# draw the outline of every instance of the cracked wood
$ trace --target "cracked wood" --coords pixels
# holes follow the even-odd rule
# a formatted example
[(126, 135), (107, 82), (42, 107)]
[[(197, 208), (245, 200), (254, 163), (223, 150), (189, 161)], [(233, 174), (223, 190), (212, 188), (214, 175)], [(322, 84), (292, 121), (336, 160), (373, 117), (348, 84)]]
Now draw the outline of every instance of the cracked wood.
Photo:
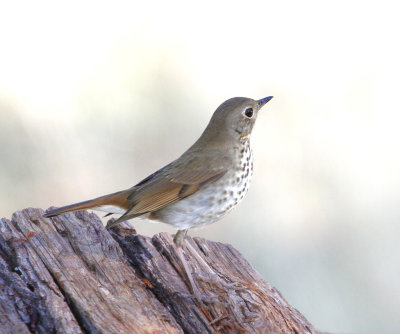
[(99, 218), (94, 214), (83, 212), (70, 213), (50, 219), (42, 217), (43, 210), (30, 208), (15, 212), (11, 220), (0, 219), (0, 333), (235, 333), (317, 333), (314, 327), (253, 269), (233, 246), (196, 238), (187, 238), (183, 245), (184, 253), (199, 289), (203, 296), (201, 303), (191, 297), (184, 272), (179, 261), (170, 235), (162, 233), (151, 238), (133, 234), (134, 230), (127, 222), (107, 232)]

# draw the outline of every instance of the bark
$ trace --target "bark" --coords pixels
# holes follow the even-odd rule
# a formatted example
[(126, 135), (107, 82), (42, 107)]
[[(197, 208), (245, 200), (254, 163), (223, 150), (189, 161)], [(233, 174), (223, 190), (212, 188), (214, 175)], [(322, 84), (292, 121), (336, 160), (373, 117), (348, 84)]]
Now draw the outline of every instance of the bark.
[(252, 268), (239, 252), (230, 245), (213, 242), (200, 238), (186, 238), (183, 248), (186, 258), (202, 296), (199, 302), (190, 293), (186, 276), (178, 257), (170, 235), (162, 233), (152, 238), (136, 235), (134, 229), (127, 223), (108, 231), (95, 214), (86, 212), (75, 212), (48, 219), (42, 217), (43, 210), (29, 208), (13, 214), (11, 221), (4, 218), (0, 220), (0, 333), (219, 333), (317, 333), (313, 326)]

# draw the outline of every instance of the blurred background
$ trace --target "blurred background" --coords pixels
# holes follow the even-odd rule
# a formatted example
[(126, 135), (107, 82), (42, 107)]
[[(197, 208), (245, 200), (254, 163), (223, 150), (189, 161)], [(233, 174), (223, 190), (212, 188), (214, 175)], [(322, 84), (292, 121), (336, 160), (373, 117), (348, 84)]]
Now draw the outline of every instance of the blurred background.
[[(319, 329), (337, 333), (400, 333), (400, 242), (400, 122), (399, 9), (396, 1), (245, 1), (204, 1), (200, 4), (186, 1), (76, 1), (60, 2), (40, 1), (3, 2), (0, 18), (0, 215), (9, 218), (14, 211), (27, 207), (61, 206), (127, 188), (177, 157), (195, 141), (220, 103), (236, 95), (257, 99), (270, 95), (276, 96), (262, 111), (252, 137), (255, 159), (255, 173), (249, 194), (238, 208), (220, 222), (198, 230), (192, 230), (190, 234), (232, 244), (242, 252), (263, 276), (274, 286)], [(139, 233), (149, 235), (163, 231), (174, 232), (169, 226), (138, 221), (133, 222)]]

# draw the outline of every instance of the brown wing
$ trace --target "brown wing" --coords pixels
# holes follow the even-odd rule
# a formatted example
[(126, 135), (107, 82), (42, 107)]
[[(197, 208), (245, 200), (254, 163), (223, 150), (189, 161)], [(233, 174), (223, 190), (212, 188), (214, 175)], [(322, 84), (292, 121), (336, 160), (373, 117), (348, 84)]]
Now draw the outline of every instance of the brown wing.
[(227, 172), (231, 165), (231, 161), (225, 156), (205, 157), (201, 161), (197, 158), (187, 159), (183, 157), (171, 163), (142, 181), (132, 188), (132, 192), (128, 198), (131, 205), (127, 212), (111, 225), (116, 224), (143, 214), (156, 211), (179, 200), (191, 195), (206, 185), (216, 181), (223, 176)]

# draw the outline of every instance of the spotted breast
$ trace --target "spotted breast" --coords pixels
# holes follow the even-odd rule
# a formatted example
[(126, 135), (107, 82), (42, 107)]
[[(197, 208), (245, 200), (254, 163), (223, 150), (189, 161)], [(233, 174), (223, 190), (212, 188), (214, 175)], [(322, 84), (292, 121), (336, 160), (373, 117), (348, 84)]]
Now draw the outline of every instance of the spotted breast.
[(249, 188), (253, 172), (253, 157), (249, 139), (243, 145), (239, 146), (235, 149), (235, 166), (216, 182), (211, 184), (192, 195), (178, 202), (176, 202), (158, 211), (152, 215), (152, 219), (169, 224), (179, 229), (185, 229), (207, 225), (215, 222), (219, 220), (235, 207), (245, 196)]

